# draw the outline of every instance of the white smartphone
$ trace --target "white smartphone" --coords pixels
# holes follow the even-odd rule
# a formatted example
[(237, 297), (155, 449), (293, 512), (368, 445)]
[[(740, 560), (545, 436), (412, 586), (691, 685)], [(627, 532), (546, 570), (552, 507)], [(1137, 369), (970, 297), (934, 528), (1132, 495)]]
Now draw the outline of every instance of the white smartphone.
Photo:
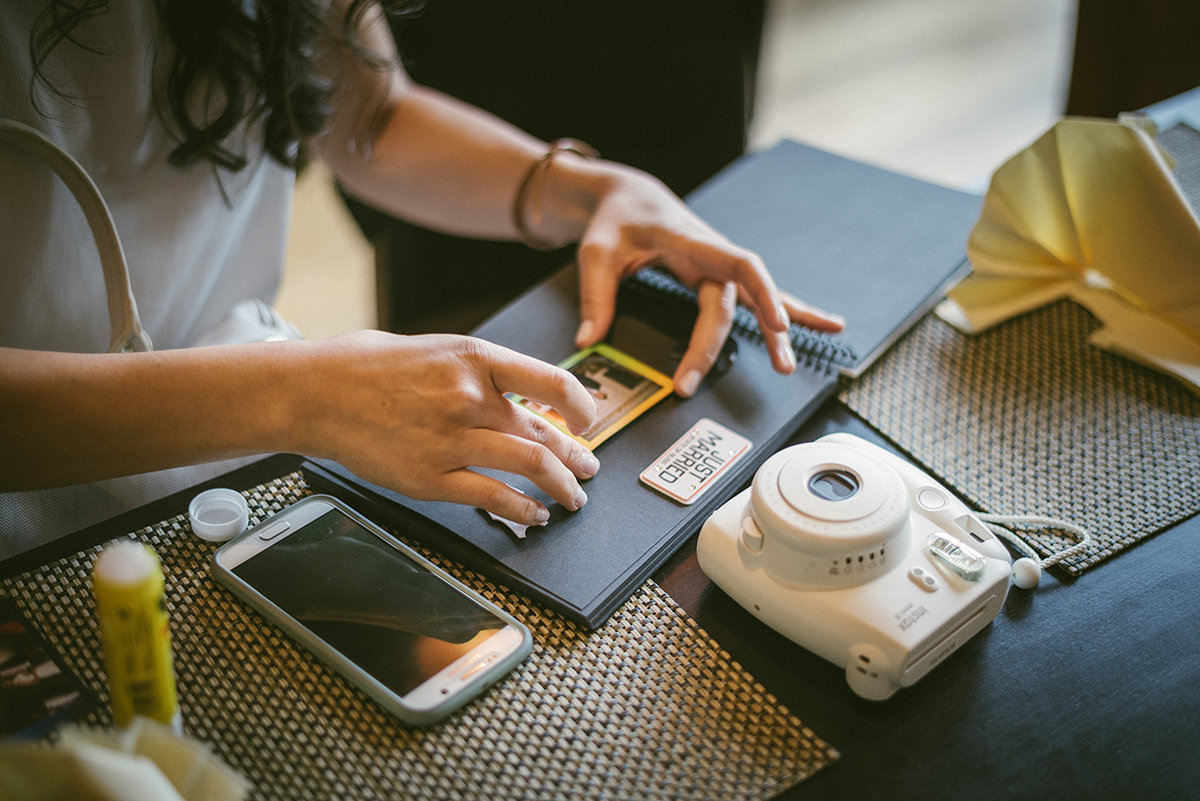
[(318, 494), (301, 500), (222, 546), (214, 555), (213, 574), (218, 580), (400, 719), (415, 726), (431, 723), (452, 712), (517, 666), (532, 650), (532, 635), (524, 625), (338, 500)]

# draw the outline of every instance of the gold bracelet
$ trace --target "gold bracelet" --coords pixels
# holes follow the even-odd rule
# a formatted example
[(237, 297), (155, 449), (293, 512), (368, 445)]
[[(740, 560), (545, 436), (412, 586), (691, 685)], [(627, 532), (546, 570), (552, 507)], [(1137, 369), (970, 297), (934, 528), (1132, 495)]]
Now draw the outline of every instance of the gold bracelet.
[(519, 186), (512, 208), (512, 220), (520, 241), (531, 248), (544, 251), (561, 247), (556, 243), (539, 237), (532, 233), (525, 220), (525, 207), (531, 195), (537, 194), (537, 213), (534, 223), (534, 227), (541, 225), (543, 209), (540, 190), (544, 186), (552, 161), (557, 154), (566, 151), (575, 153), (586, 159), (596, 158), (599, 154), (593, 147), (579, 140), (568, 138), (562, 138), (551, 143), (549, 150), (530, 166)]

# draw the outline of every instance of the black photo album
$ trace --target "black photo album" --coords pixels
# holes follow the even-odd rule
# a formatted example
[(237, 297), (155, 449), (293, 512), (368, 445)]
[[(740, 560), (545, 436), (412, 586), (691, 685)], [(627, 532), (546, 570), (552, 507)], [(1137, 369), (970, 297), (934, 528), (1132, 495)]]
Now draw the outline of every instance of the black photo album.
[[(530, 528), (524, 537), (479, 509), (450, 503), (416, 501), (360, 480), (335, 463), (307, 461), (304, 473), (314, 489), (341, 497), (366, 515), (590, 628), (600, 625), (722, 504), (748, 483), (756, 469), (846, 380), (853, 380), (933, 306), (966, 269), (965, 244), (982, 199), (788, 141), (736, 161), (686, 198), (689, 206), (727, 238), (760, 254), (780, 287), (806, 302), (846, 317), (845, 331), (833, 337), (792, 326), (798, 368), (790, 377), (775, 373), (751, 312), (741, 308), (721, 359), (691, 399), (666, 396), (595, 447), (601, 471), (583, 485), (590, 502), (577, 513), (568, 512), (527, 481), (508, 474), (492, 474), (545, 503), (552, 513), (548, 526)], [(641, 363), (644, 374), (673, 375), (696, 316), (695, 294), (663, 271), (649, 267), (622, 282), (615, 321), (605, 344)], [(473, 334), (553, 364), (572, 357), (579, 319), (577, 273), (572, 264), (518, 298), (476, 329)], [(620, 365), (609, 364), (607, 374), (620, 378)], [(578, 372), (585, 386), (601, 384)]]

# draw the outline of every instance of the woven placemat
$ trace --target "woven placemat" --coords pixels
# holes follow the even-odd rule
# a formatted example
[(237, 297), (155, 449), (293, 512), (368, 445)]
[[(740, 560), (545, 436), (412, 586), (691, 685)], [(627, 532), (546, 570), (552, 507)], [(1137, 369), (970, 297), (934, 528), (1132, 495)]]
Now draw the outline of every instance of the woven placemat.
[[(870, 424), (982, 510), (998, 514), (1036, 514), (1061, 518), (1088, 527), (1097, 541), (1092, 549), (1062, 564), (1075, 575), (1140, 540), (1200, 511), (1200, 399), (1173, 379), (1093, 347), (1085, 339), (1100, 324), (1084, 307), (1064, 300), (1007, 322), (978, 336), (966, 337), (936, 317), (927, 317), (860, 381), (843, 390), (840, 399)], [(1051, 532), (1034, 533), (1035, 549), (1045, 556), (1072, 543)]]
[(1159, 143), (1172, 157), (1175, 163), (1173, 173), (1184, 194), (1188, 199), (1193, 210), (1200, 209), (1200, 132), (1185, 123), (1178, 123), (1160, 133), (1157, 138)]
[[(255, 799), (405, 798), (424, 799), (765, 799), (801, 781), (836, 759), (838, 753), (785, 709), (728, 656), (654, 582), (649, 582), (601, 627), (592, 633), (422, 549), (422, 553), (527, 624), (534, 634), (534, 652), (513, 674), (443, 723), (423, 729), (408, 729), (217, 584), (208, 575), (213, 546), (193, 536), (184, 515), (134, 533), (156, 549), (164, 565), (181, 704), (186, 732), (211, 744), (219, 756), (253, 783)], [(89, 575), (96, 548), (0, 583), (0, 591), (12, 597), (82, 679), (107, 701)], [(248, 493), (254, 523), (309, 493), (298, 472)], [(111, 726), (106, 706), (85, 722)]]

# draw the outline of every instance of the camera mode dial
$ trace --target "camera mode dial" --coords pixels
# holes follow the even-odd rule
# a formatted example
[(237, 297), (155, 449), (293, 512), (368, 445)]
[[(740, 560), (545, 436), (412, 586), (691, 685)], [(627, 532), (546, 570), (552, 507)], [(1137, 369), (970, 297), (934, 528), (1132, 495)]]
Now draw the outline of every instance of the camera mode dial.
[(750, 512), (762, 536), (762, 552), (766, 569), (776, 577), (787, 582), (831, 588), (859, 585), (886, 572), (900, 561), (911, 536), (909, 494), (898, 472), (862, 449), (841, 443), (816, 442), (792, 446), (770, 457), (757, 472), (752, 487)]

